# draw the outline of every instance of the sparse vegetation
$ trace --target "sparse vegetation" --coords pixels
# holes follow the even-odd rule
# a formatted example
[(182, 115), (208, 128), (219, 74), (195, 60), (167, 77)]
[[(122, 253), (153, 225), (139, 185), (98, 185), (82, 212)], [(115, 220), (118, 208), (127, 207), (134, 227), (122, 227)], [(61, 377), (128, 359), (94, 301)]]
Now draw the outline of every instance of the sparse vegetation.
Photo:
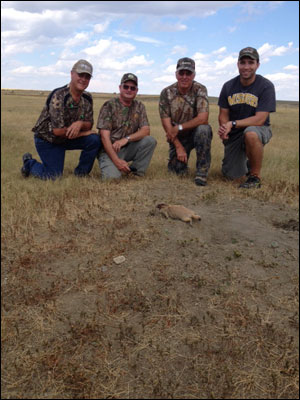
[[(210, 120), (214, 133), (211, 170), (208, 187), (200, 188), (193, 184), (194, 154), (190, 162), (190, 176), (181, 179), (167, 173), (166, 168), (168, 149), (159, 120), (157, 96), (143, 96), (151, 126), (151, 134), (159, 141), (146, 177), (138, 180), (127, 178), (119, 182), (101, 182), (99, 166), (95, 163), (90, 179), (78, 179), (72, 175), (80, 152), (67, 152), (64, 177), (54, 182), (43, 182), (33, 178), (23, 179), (20, 173), (22, 154), (29, 151), (36, 156), (31, 129), (40, 114), (47, 92), (2, 91), (2, 173), (2, 273), (1, 277), (2, 301), (2, 398), (65, 399), (134, 398), (224, 398), (299, 399), (298, 362), (298, 298), (298, 233), (299, 229), (298, 198), (299, 190), (298, 105), (279, 104), (277, 113), (272, 115), (273, 137), (265, 150), (262, 189), (255, 191), (239, 191), (235, 182), (225, 182), (219, 172), (224, 149), (217, 135), (217, 107), (212, 100)], [(192, 226), (181, 221), (164, 219), (155, 209), (158, 202), (186, 205), (203, 218)], [(110, 95), (94, 94), (95, 121), (101, 105)], [(121, 254), (126, 261), (117, 266), (112, 260)]]

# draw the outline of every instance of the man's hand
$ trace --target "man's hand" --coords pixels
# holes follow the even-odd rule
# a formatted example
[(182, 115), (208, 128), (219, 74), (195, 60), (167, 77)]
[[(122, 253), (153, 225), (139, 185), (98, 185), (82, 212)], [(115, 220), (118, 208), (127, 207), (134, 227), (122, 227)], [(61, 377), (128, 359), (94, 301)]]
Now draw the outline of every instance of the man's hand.
[(218, 134), (222, 140), (227, 140), (228, 138), (229, 132), (231, 131), (232, 127), (232, 122), (230, 121), (227, 122), (219, 126), (218, 133)]
[(65, 136), (69, 139), (73, 139), (78, 137), (80, 131), (81, 131), (83, 124), (83, 122), (81, 121), (78, 121), (74, 122), (67, 128)]
[(118, 158), (114, 163), (118, 169), (120, 171), (126, 173), (130, 173), (131, 171), (127, 162), (124, 160)]
[(112, 146), (116, 153), (118, 153), (122, 147), (123, 147), (128, 143), (128, 139), (124, 138), (121, 139), (116, 141), (115, 141)]
[(173, 126), (169, 127), (166, 133), (167, 140), (172, 143), (173, 143), (174, 139), (177, 137), (178, 133), (178, 125)]
[(187, 154), (183, 146), (179, 143), (176, 146), (176, 151), (177, 159), (182, 162), (184, 163), (188, 163)]

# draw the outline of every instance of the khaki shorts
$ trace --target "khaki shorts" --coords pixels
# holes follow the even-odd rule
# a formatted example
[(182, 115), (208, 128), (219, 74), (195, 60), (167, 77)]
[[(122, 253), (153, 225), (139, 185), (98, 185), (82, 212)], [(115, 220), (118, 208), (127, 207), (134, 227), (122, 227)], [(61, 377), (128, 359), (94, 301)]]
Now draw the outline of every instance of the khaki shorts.
[(243, 176), (248, 172), (246, 151), (245, 150), (245, 145), (244, 136), (246, 132), (256, 132), (259, 138), (263, 145), (267, 144), (270, 140), (272, 136), (272, 132), (269, 126), (251, 126), (240, 131), (235, 134), (228, 140), (223, 142), (225, 147), (224, 150), (224, 157), (222, 163), (222, 171), (223, 175), (230, 179), (234, 179), (239, 178)]

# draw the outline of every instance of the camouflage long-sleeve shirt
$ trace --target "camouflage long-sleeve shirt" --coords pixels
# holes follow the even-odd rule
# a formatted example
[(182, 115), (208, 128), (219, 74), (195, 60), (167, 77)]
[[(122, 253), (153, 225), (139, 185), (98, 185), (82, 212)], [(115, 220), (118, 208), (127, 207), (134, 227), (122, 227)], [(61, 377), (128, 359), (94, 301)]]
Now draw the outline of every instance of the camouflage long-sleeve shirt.
[(71, 95), (69, 85), (65, 85), (52, 91), (49, 95), (38, 120), (32, 130), (36, 134), (34, 135), (49, 142), (57, 144), (62, 143), (67, 140), (66, 138), (53, 135), (53, 129), (68, 127), (74, 122), (79, 121), (91, 122), (93, 126), (93, 100), (91, 94), (85, 91), (82, 94), (79, 103), (75, 103)]
[(101, 108), (98, 117), (97, 128), (110, 131), (110, 138), (112, 143), (122, 138), (134, 133), (144, 126), (149, 126), (149, 124), (144, 104), (140, 101), (134, 100), (130, 107), (125, 107), (118, 98), (105, 102)]
[(160, 95), (159, 107), (160, 118), (171, 118), (172, 123), (179, 124), (189, 121), (194, 118), (200, 113), (209, 111), (209, 105), (207, 91), (205, 86), (195, 81), (194, 80), (191, 88), (187, 94), (183, 95), (178, 92), (178, 84), (177, 82), (163, 89)]

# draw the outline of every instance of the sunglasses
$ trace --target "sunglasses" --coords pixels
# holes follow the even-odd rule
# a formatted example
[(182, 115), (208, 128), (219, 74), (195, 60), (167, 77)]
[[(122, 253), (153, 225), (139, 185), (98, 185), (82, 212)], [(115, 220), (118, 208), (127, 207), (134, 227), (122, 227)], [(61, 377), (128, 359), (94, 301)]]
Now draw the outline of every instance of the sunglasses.
[(135, 86), (131, 86), (124, 84), (123, 83), (123, 88), (126, 90), (136, 91), (137, 89), (137, 87)]
[(190, 76), (194, 73), (192, 71), (186, 70), (180, 70), (179, 72), (178, 70), (178, 74), (181, 76), (185, 76), (183, 75)]

